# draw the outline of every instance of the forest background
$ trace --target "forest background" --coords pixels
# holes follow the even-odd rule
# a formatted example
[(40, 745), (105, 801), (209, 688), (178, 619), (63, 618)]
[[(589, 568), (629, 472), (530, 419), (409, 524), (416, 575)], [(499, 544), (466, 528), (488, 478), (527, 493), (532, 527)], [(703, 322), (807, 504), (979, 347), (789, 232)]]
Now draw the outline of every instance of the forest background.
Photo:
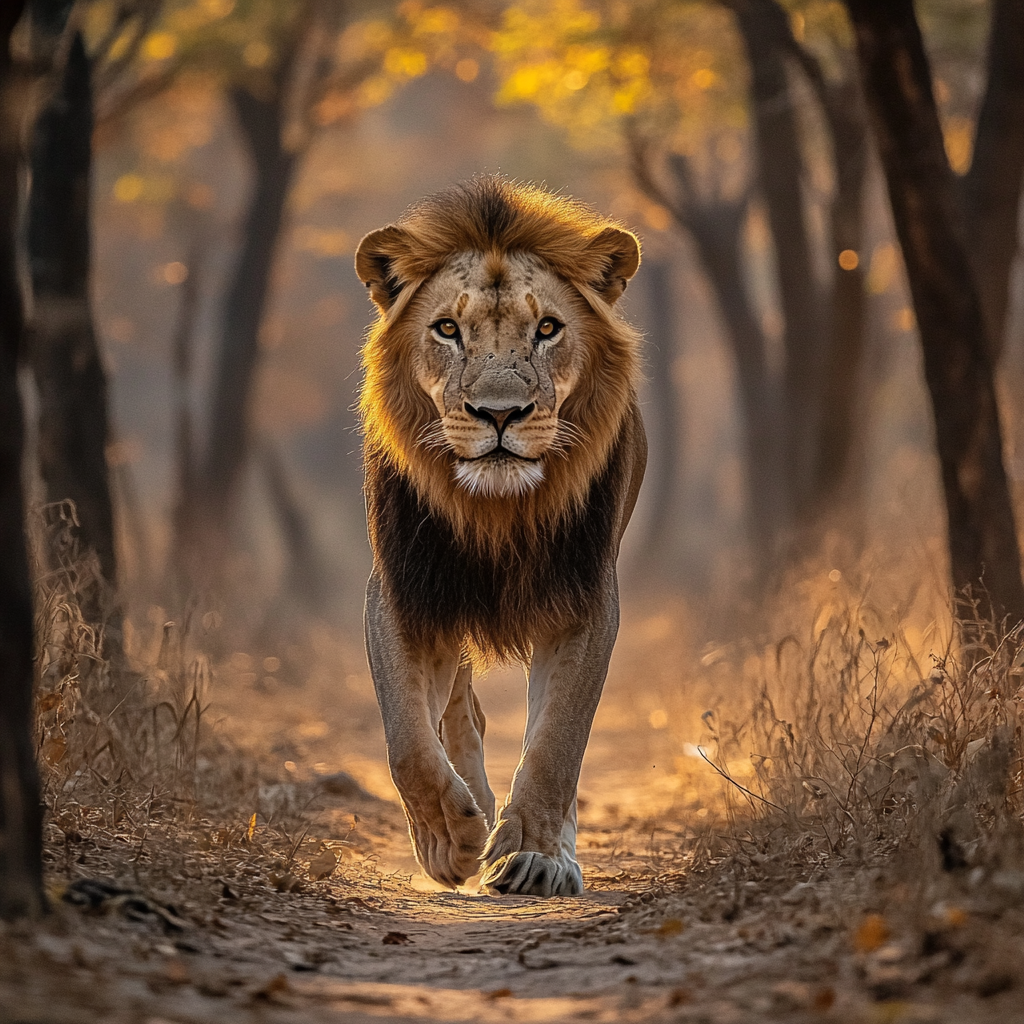
[[(916, 6), (931, 66), (907, 65), (903, 109), (881, 76), (864, 95), (856, 66), (871, 67), (871, 4), (761, 0), (475, 4), (110, 0), (74, 4), (37, 1), (10, 31), (14, 91), (4, 152), (9, 182), (32, 180), (23, 212), (6, 189), (5, 223), (24, 217), (22, 278), (3, 295), (30, 293), (19, 373), (28, 429), (25, 477), (36, 569), (37, 677), (42, 710), (33, 751), (65, 786), (68, 767), (112, 755), (109, 739), (80, 737), (82, 700), (108, 720), (170, 674), (174, 645), (187, 665), (197, 729), (204, 693), (277, 693), (282, 701), (312, 678), (334, 683), (338, 702), (362, 707), (367, 682), (356, 665), (363, 584), (369, 569), (354, 404), (369, 304), (350, 266), (357, 240), (425, 194), (477, 173), (497, 171), (584, 198), (642, 234), (645, 258), (625, 309), (647, 336), (643, 407), (652, 446), (648, 477), (619, 565), (636, 659), (629, 669), (650, 681), (638, 710), (642, 726), (694, 750), (709, 722), (680, 693), (704, 671), (731, 663), (742, 677), (745, 652), (776, 640), (794, 616), (819, 641), (839, 604), (853, 609), (850, 629), (885, 634), (896, 620), (907, 651), (949, 650), (955, 600), (965, 620), (995, 618), (966, 637), (994, 639), (1024, 611), (1019, 525), (1024, 518), (1024, 277), (1018, 251), (1021, 170), (1024, 165), (1024, 10), (1012, 0), (924, 0)], [(921, 166), (900, 163), (900, 133), (883, 114), (905, 115)], [(705, 677), (701, 698), (724, 681)]]

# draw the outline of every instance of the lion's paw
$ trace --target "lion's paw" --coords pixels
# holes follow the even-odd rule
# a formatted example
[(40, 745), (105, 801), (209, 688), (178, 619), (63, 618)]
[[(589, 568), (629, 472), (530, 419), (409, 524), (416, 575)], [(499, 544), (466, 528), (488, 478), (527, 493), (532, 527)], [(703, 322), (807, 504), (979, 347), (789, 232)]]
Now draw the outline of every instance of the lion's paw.
[(481, 887), (502, 895), (520, 894), (546, 897), (580, 895), (584, 888), (580, 865), (564, 852), (555, 857), (532, 851), (517, 851), (502, 857), (487, 867), (481, 878)]
[(430, 794), (430, 798), (417, 800), (415, 807), (407, 805), (406, 809), (416, 858), (424, 872), (439, 883), (454, 888), (479, 871), (480, 859), (488, 834), (485, 817), (463, 781), (455, 776), (447, 786)]

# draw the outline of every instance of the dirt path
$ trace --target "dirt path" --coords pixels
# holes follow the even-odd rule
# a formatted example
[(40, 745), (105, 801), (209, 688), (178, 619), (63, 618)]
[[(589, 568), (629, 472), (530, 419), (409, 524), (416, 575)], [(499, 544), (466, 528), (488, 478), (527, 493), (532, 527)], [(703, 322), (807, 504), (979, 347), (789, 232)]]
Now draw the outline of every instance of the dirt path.
[[(1024, 875), (1017, 864), (979, 885), (960, 872), (926, 888), (883, 863), (820, 866), (762, 854), (742, 836), (722, 843), (702, 765), (684, 755), (692, 709), (678, 709), (655, 684), (635, 694), (637, 673), (614, 669), (595, 728), (581, 786), (580, 856), (588, 891), (580, 898), (545, 900), (440, 892), (416, 872), (402, 815), (387, 779), (377, 714), (359, 648), (321, 652), (331, 669), (300, 687), (223, 677), (209, 717), (231, 741), (261, 757), (253, 791), (228, 755), (204, 768), (224, 791), (221, 809), (204, 821), (194, 806), (160, 807), (152, 799), (63, 802), (47, 823), (47, 865), (55, 911), (42, 926), (0, 929), (0, 1024), (208, 1024), (405, 1020), (786, 1022), (1008, 1024), (1024, 1018)], [(488, 767), (500, 801), (518, 752), (523, 719), (522, 677), (497, 675), (483, 691), (488, 715)], [(82, 886), (81, 879), (106, 879), (127, 892), (106, 894)], [(347, 787), (340, 771), (352, 772), (370, 796)]]
[[(994, 930), (980, 909), (928, 954), (901, 941), (897, 924), (883, 942), (858, 944), (854, 928), (865, 898), (853, 876), (790, 885), (781, 878), (752, 881), (712, 871), (697, 881), (668, 870), (656, 876), (642, 867), (660, 855), (640, 829), (591, 825), (582, 832), (588, 888), (584, 897), (547, 900), (417, 891), (408, 875), (380, 874), (369, 867), (393, 846), (396, 859), (406, 841), (396, 806), (373, 800), (358, 814), (363, 858), (336, 880), (304, 883), (297, 892), (279, 892), (281, 866), (265, 843), (217, 848), (204, 841), (202, 826), (154, 828), (142, 845), (98, 829), (76, 842), (72, 877), (103, 875), (135, 890), (86, 910), (61, 902), (44, 926), (0, 933), (0, 1019), (6, 1024), (122, 1022), (303, 1022), (343, 1020), (662, 1020), (736, 1022), (773, 1021), (1022, 1021), (1019, 936)], [(666, 831), (652, 841), (670, 851), (683, 839)], [(1001, 953), (980, 966), (975, 953), (996, 943)], [(618, 879), (596, 866), (603, 861), (617, 864)], [(52, 848), (55, 868), (64, 851)]]

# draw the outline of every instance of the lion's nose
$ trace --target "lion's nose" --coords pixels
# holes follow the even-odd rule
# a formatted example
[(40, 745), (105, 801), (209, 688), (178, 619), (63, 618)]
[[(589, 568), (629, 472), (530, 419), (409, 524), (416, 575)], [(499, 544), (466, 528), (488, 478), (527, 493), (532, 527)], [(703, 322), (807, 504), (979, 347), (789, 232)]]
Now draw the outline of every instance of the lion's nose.
[(526, 406), (503, 409), (496, 409), (484, 407), (475, 407), (466, 402), (464, 406), (467, 413), (486, 422), (493, 422), (500, 434), (509, 423), (526, 418), (532, 413), (535, 407), (535, 403), (530, 403)]

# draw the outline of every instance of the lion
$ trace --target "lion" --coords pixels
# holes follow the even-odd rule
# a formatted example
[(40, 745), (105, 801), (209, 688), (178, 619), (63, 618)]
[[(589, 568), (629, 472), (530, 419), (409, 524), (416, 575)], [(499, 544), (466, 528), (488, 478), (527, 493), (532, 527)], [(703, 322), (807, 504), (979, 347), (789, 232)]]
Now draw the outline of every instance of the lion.
[[(368, 527), (374, 560), (365, 602), (365, 646), (384, 725), (389, 768), (405, 809), (415, 856), (426, 875), (453, 889), (479, 872), (481, 888), (496, 894), (575, 895), (584, 889), (576, 852), (578, 776), (618, 628), (617, 556), (622, 535), (634, 508), (646, 463), (647, 444), (637, 399), (640, 336), (614, 309), (641, 260), (637, 237), (577, 201), (494, 175), (456, 185), (413, 206), (396, 222), (361, 239), (354, 265), (379, 312), (363, 349), (364, 381), (360, 398)], [(515, 661), (528, 665), (528, 716), (523, 751), (508, 798), (498, 814), (484, 768), (485, 718), (471, 680), (474, 664)]]

